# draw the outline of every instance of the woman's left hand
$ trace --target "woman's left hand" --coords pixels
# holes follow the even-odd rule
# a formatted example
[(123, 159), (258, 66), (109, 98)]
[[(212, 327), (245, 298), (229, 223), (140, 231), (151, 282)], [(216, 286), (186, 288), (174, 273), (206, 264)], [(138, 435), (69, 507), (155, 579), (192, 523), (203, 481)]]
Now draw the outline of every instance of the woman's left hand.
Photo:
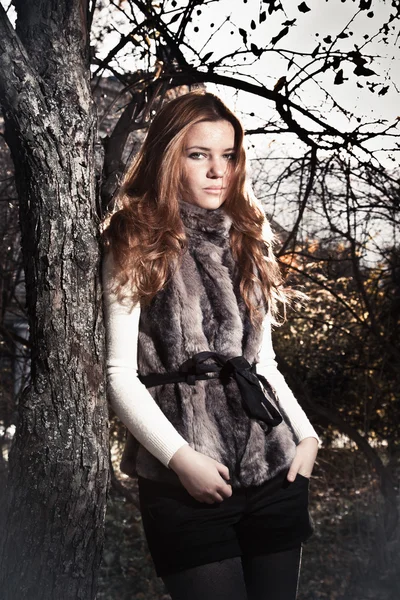
[(287, 477), (288, 480), (292, 482), (294, 481), (298, 473), (305, 477), (310, 478), (316, 458), (318, 450), (318, 440), (313, 437), (307, 437), (300, 441), (296, 449), (296, 454), (291, 464)]

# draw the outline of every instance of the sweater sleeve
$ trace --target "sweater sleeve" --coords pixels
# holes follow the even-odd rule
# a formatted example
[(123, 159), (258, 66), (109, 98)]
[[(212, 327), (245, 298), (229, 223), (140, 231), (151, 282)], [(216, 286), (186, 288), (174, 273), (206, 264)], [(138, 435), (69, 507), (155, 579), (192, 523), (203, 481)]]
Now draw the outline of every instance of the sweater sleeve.
[(169, 462), (176, 451), (187, 443), (174, 427), (161, 410), (147, 389), (137, 376), (137, 354), (140, 308), (139, 303), (132, 308), (123, 302), (119, 302), (116, 296), (112, 291), (113, 273), (113, 263), (112, 252), (108, 252), (104, 258), (102, 268), (103, 300), (106, 334), (107, 378), (108, 395), (110, 403), (115, 413), (137, 440), (164, 465), (168, 466)]
[(257, 365), (257, 372), (264, 376), (276, 392), (279, 402), (279, 407), (281, 411), (290, 423), (298, 442), (308, 437), (313, 437), (319, 440), (319, 438), (311, 423), (290, 389), (283, 376), (278, 369), (272, 344), (271, 323), (269, 315), (267, 315), (263, 326), (264, 330), (262, 344), (260, 352), (259, 361)]

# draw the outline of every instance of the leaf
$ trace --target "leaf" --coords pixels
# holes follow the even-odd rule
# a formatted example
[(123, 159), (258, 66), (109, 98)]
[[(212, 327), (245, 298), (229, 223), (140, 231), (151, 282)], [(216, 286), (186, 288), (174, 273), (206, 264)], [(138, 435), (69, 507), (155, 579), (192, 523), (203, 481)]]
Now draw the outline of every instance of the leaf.
[(262, 49), (258, 48), (257, 44), (251, 43), (250, 48), (251, 51), (255, 56), (260, 57), (262, 53)]
[(279, 1), (275, 0), (263, 0), (263, 3), (268, 5), (268, 12), (270, 15), (274, 12), (278, 11), (279, 10), (283, 10), (282, 4)]
[(319, 43), (316, 47), (311, 54), (311, 57), (314, 58), (316, 57), (319, 51), (321, 44)]
[(340, 85), (344, 83), (343, 70), (344, 69), (340, 69), (336, 74), (334, 81), (335, 86), (336, 85)]
[(238, 30), (243, 39), (244, 43), (247, 44), (247, 34), (246, 30), (245, 30), (241, 28), (238, 29), (240, 30)]
[(266, 11), (262, 11), (259, 16), (259, 22), (260, 24), (266, 21)]
[(362, 66), (366, 64), (367, 63), (367, 59), (362, 56), (359, 50), (355, 50), (357, 51), (352, 51), (348, 53), (348, 58), (350, 58), (354, 64), (358, 66)]
[(290, 26), (294, 25), (297, 19), (292, 19), (294, 20), (287, 20), (282, 23), (282, 25), (291, 27)]
[(275, 91), (273, 92), (278, 92), (282, 89), (283, 89), (287, 81), (287, 80), (286, 76), (281, 76), (275, 84), (273, 90)]
[(207, 62), (212, 55), (213, 55), (213, 51), (209, 52), (204, 56), (202, 60), (204, 61), (202, 62)]
[(378, 93), (379, 97), (380, 96), (386, 95), (387, 91), (388, 93), (389, 87), (390, 86), (384, 86)]
[(252, 20), (250, 26), (252, 30), (255, 30), (256, 28), (256, 24), (254, 20)]
[(369, 18), (373, 18), (374, 17), (374, 13), (375, 12), (371, 11), (367, 13), (367, 17)]
[(281, 39), (288, 34), (289, 30), (289, 27), (286, 27), (280, 31), (277, 35), (278, 36), (273, 37), (271, 40), (272, 45), (274, 45)]
[(376, 75), (376, 73), (372, 70), (361, 65), (359, 65), (355, 68), (354, 73), (358, 76), (367, 76)]
[(372, 1), (373, 0), (360, 0), (359, 9), (362, 10), (367, 10), (371, 7)]
[(298, 5), (298, 10), (303, 13), (306, 13), (310, 11), (311, 10), (304, 1), (300, 5)]
[(176, 13), (171, 19), (169, 23), (170, 26), (172, 24), (179, 20), (179, 19), (181, 16), (181, 14), (180, 13)]
[(324, 42), (328, 44), (332, 43), (332, 39), (331, 35), (329, 35), (324, 38), (323, 39)]
[(336, 36), (340, 39), (345, 39), (349, 37), (347, 33), (343, 32), (342, 32)]
[(332, 61), (332, 65), (333, 69), (337, 70), (339, 67), (341, 62), (341, 58), (338, 56), (334, 56)]

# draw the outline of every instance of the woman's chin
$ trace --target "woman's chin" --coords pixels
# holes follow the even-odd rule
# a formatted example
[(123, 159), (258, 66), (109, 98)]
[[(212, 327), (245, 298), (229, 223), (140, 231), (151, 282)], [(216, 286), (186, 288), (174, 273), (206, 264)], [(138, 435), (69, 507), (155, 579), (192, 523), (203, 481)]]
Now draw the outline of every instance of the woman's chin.
[(225, 198), (211, 194), (204, 197), (192, 198), (188, 199), (184, 198), (185, 201), (189, 203), (208, 210), (214, 210), (220, 207), (224, 203)]

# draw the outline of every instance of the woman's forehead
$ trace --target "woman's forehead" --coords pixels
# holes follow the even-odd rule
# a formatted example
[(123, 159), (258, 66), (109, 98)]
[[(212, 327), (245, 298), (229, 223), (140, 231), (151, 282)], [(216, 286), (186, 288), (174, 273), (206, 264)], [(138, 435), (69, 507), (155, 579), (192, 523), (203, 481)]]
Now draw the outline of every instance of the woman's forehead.
[(186, 136), (185, 143), (186, 148), (190, 148), (192, 146), (200, 147), (204, 149), (211, 149), (215, 148), (230, 149), (234, 148), (235, 138), (235, 133), (233, 125), (228, 120), (219, 120), (217, 121), (202, 121), (194, 124), (190, 127)]

